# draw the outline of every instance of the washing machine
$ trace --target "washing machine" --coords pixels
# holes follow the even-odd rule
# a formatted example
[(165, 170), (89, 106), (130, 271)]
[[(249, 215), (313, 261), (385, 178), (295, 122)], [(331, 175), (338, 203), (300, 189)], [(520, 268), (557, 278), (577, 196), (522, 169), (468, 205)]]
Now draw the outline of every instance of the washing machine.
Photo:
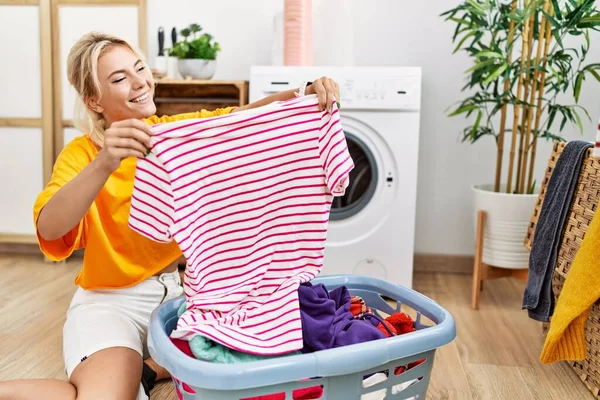
[(333, 79), (340, 85), (341, 120), (350, 153), (355, 164), (345, 196), (334, 198), (331, 211), (326, 244), (323, 274), (359, 274), (380, 278), (412, 288), (418, 166), (422, 70), (417, 67), (308, 67), (286, 66), (253, 66), (250, 71), (249, 100), (253, 102), (273, 93), (298, 87), (303, 80), (311, 81), (324, 75)]

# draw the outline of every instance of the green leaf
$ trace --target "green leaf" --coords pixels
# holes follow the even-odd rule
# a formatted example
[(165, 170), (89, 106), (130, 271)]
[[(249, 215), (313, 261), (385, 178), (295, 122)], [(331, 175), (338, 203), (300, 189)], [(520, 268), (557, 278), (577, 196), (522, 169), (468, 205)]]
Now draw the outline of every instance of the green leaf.
[(468, 33), (469, 34), (464, 35), (453, 51), (453, 54), (457, 52), (468, 38), (475, 35), (476, 33), (477, 32), (473, 30)]
[(498, 77), (508, 68), (508, 64), (505, 63), (500, 66), (500, 67), (496, 69), (496, 71), (492, 73), (489, 77), (484, 80), (483, 84), (486, 85)]
[(561, 124), (559, 130), (560, 131), (562, 132), (565, 126), (567, 121), (567, 117), (565, 116), (564, 115), (562, 122), (561, 120)]
[(592, 69), (588, 70), (589, 73), (596, 78), (596, 80), (600, 82), (600, 75), (595, 69)]
[(461, 18), (451, 17), (447, 19), (461, 25), (461, 24), (468, 25), (472, 25), (472, 22), (468, 20)]
[(543, 14), (551, 24), (554, 28), (559, 29), (562, 27), (560, 23), (554, 18), (551, 15), (544, 11), (542, 11)]
[(477, 116), (476, 120), (471, 132), (471, 136), (472, 140), (475, 138), (475, 135), (480, 124), (483, 114), (481, 110), (479, 110)]
[(574, 92), (575, 100), (578, 104), (581, 88), (581, 86), (584, 79), (584, 71), (577, 73), (577, 77), (575, 83)]
[(528, 194), (533, 194), (535, 190), (536, 182), (536, 180), (534, 180), (531, 187), (529, 189)]
[(580, 117), (578, 113), (574, 110), (573, 110), (574, 111), (573, 113), (575, 118), (577, 122), (577, 124), (581, 134), (585, 133), (584, 132), (584, 129), (581, 118)]
[(549, 114), (549, 119), (547, 125), (547, 127), (549, 130), (552, 125), (556, 115), (557, 110), (555, 109), (557, 108), (552, 108)]
[(472, 6), (472, 9), (474, 13), (483, 17), (487, 16), (486, 15), (484, 8), (474, 0), (467, 0), (467, 3)]
[[(553, 5), (555, 14), (557, 19), (560, 20), (562, 19), (561, 7), (559, 5), (557, 0), (552, 0)], [(574, 6), (576, 6), (575, 4)]]
[(469, 104), (468, 105), (464, 105), (460, 107), (450, 114), (449, 115), (450, 117), (458, 115), (466, 112), (475, 110), (479, 108), (477, 105)]
[(503, 55), (497, 52), (489, 51), (481, 51), (483, 52), (479, 52), (476, 56), (482, 58), (480, 57), (497, 58), (502, 58), (503, 60), (504, 56)]
[(465, 73), (469, 73), (484, 67), (491, 65), (492, 65), (497, 61), (494, 59), (487, 59), (489, 60), (482, 61), (476, 64), (467, 70), (466, 69)]

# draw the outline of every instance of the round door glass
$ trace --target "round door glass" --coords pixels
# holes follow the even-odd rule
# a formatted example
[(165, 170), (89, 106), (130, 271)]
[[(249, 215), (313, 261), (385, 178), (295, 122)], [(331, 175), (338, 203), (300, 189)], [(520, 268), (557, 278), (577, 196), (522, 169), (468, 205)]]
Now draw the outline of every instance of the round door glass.
[(350, 132), (344, 132), (346, 139), (349, 152), (354, 164), (354, 168), (349, 175), (349, 183), (344, 195), (333, 199), (330, 216), (330, 220), (340, 220), (351, 217), (356, 214), (366, 206), (373, 197), (377, 185), (378, 169), (374, 157), (370, 149), (366, 146), (364, 142)]

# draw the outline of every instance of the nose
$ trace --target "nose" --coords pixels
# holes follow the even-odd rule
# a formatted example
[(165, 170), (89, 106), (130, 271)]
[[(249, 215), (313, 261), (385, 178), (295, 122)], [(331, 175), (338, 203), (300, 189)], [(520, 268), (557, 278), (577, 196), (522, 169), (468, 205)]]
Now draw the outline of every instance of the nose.
[(132, 88), (135, 90), (139, 90), (145, 87), (146, 83), (145, 79), (137, 74), (135, 74), (132, 83)]

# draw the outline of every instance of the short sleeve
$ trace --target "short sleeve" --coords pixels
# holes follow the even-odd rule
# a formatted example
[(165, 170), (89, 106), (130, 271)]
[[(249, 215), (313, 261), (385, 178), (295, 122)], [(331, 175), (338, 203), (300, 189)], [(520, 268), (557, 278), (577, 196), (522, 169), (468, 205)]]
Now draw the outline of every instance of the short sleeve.
[(33, 215), (37, 238), (40, 249), (47, 258), (54, 261), (59, 261), (68, 258), (74, 251), (85, 247), (86, 236), (87, 213), (81, 221), (68, 232), (60, 238), (51, 241), (43, 239), (39, 233), (38, 226), (39, 217), (43, 209), (50, 200), (58, 191), (78, 174), (89, 164), (90, 160), (87, 148), (81, 144), (81, 140), (87, 140), (82, 138), (69, 143), (60, 153), (54, 165), (52, 174), (50, 180), (36, 199), (33, 209)]
[(324, 173), (327, 186), (332, 195), (337, 196), (343, 196), (348, 185), (349, 181), (349, 173), (354, 168), (354, 164), (348, 149), (346, 140), (340, 118), (340, 113), (334, 103), (331, 113), (324, 113), (322, 120), (319, 136), (319, 154)]
[(159, 117), (155, 115), (146, 119), (146, 123), (152, 125), (173, 122), (187, 119), (202, 118), (207, 118), (219, 116), (228, 114), (232, 112), (236, 107), (225, 107), (223, 108), (218, 108), (214, 110), (203, 110), (195, 112), (178, 114), (170, 116), (165, 116)]
[(174, 223), (174, 204), (172, 190), (169, 175), (162, 163), (152, 152), (148, 157), (142, 160), (137, 160), (128, 224), (130, 228), (149, 239), (163, 243), (172, 242), (171, 229)]

